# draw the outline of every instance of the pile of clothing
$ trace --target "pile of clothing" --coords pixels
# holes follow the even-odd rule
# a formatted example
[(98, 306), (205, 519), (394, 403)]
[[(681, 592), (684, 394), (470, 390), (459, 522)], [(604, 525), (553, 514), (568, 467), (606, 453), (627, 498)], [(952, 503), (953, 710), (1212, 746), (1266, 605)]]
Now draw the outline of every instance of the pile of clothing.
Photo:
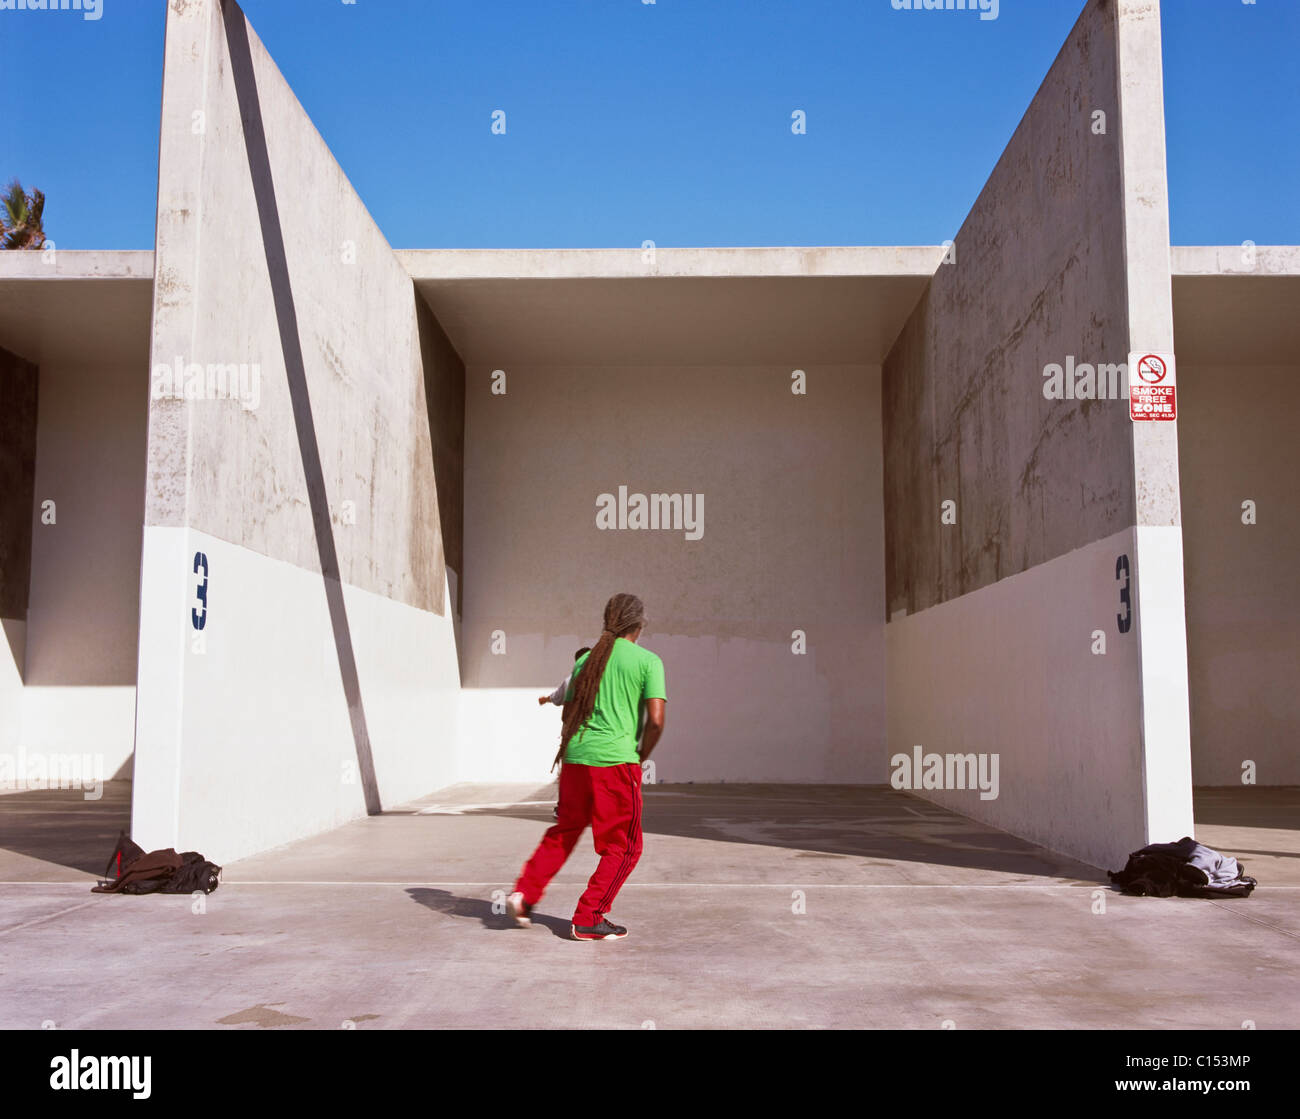
[(91, 892), (133, 894), (160, 893), (191, 894), (195, 892), (211, 893), (218, 887), (221, 868), (194, 851), (178, 853), (171, 848), (157, 850), (147, 853), (122, 831), (101, 880)]
[(1257, 884), (1256, 880), (1243, 874), (1244, 866), (1236, 858), (1220, 854), (1187, 836), (1173, 843), (1152, 844), (1130, 854), (1123, 871), (1109, 873), (1110, 880), (1126, 894), (1161, 897), (1248, 897)]

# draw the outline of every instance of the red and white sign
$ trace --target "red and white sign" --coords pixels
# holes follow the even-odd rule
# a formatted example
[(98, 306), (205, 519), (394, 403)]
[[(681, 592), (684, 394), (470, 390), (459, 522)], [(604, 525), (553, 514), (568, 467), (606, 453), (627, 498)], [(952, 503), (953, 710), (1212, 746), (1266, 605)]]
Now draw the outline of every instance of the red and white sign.
[(1174, 355), (1170, 353), (1140, 351), (1129, 354), (1129, 382), (1130, 416), (1133, 421), (1173, 421), (1177, 416)]

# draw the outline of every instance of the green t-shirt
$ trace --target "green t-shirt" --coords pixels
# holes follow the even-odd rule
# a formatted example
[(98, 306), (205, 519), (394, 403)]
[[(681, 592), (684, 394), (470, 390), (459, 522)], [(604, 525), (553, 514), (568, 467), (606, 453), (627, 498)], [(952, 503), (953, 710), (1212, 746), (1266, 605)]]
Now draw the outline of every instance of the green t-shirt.
[[(616, 638), (599, 687), (592, 715), (570, 741), (565, 754), (565, 762), (601, 767), (638, 762), (637, 745), (645, 701), (653, 698), (666, 699), (663, 662), (657, 655), (624, 638)], [(572, 680), (577, 681), (589, 657), (589, 652), (576, 662)], [(575, 695), (572, 681), (566, 695), (566, 703)]]

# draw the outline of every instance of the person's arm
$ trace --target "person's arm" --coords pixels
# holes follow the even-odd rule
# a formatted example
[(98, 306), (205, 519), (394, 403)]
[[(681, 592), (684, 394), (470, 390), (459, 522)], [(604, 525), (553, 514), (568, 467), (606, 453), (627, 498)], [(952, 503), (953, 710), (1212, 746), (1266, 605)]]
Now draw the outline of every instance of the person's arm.
[(642, 689), (642, 696), (644, 703), (645, 724), (638, 749), (638, 754), (642, 762), (647, 760), (662, 735), (665, 719), (666, 693), (664, 667), (661, 659), (654, 655), (648, 662)]
[(638, 753), (642, 762), (646, 761), (662, 735), (665, 723), (665, 700), (661, 698), (651, 698), (646, 700), (646, 723)]
[(543, 704), (548, 702), (557, 706), (563, 706), (565, 699), (572, 678), (571, 674), (560, 684), (550, 696), (539, 698), (539, 703)]

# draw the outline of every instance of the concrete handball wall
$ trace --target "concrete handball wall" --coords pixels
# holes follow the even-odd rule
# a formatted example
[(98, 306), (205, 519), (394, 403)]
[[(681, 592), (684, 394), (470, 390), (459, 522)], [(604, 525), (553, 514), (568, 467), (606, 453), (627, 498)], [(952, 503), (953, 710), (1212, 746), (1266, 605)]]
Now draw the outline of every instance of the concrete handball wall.
[[(1044, 391), (1046, 366), (1124, 366), (1133, 347), (1172, 349), (1162, 153), (1156, 169), (1128, 148), (1152, 143), (1161, 109), (1158, 7), (1121, 0), (1090, 0), (955, 239), (953, 260), (941, 266), (884, 364), (884, 413), (889, 752), (998, 754), (1001, 785), (996, 800), (967, 789), (925, 792), (954, 809), (1099, 865), (1120, 865), (1126, 853), (1153, 838), (1172, 839), (1191, 831), (1190, 782), (1187, 770), (1185, 653), (1181, 660), (1181, 553), (1163, 525), (1177, 514), (1176, 450), (1171, 468), (1167, 432), (1149, 452), (1137, 446), (1126, 398), (1126, 371), (1118, 371), (1119, 399), (1049, 399)], [(1149, 530), (1162, 584), (1177, 586), (1177, 603), (1150, 587), (1141, 603), (1141, 555)], [(1120, 632), (1121, 588), (1131, 584), (1132, 626)], [(1143, 643), (1163, 656), (1163, 668), (1144, 661)], [(1163, 235), (1163, 268), (1150, 243)], [(1154, 723), (1168, 726), (1167, 740), (1155, 741)], [(1182, 769), (1178, 757), (1180, 668)]]
[[(339, 571), (343, 581), (426, 610), (442, 611), (443, 560), (427, 413), (418, 347), (412, 283), (236, 4), (208, 0), (169, 7), (163, 114), (154, 325), (151, 367), (190, 363), (240, 366), (240, 388), (255, 387), (237, 400), (153, 399), (150, 416), (149, 525), (201, 527), (219, 537), (319, 573), (323, 568), (307, 488), (324, 486), (335, 523)], [(303, 443), (318, 446), (319, 472), (304, 464)], [(174, 49), (182, 37), (202, 57), (202, 65)], [(195, 106), (204, 113), (203, 134), (192, 135)], [(351, 502), (356, 524), (348, 523), (344, 502)]]
[[(161, 138), (141, 643), (134, 828), (141, 844), (199, 848), (220, 862), (318, 831), (454, 780), (457, 670), (447, 595), (431, 422), (413, 285), (236, 4), (172, 0), (167, 17)], [(207, 367), (237, 368), (240, 391), (234, 399)], [(169, 367), (183, 369), (186, 399), (169, 396)], [(438, 416), (434, 424), (449, 445), (456, 422)], [(430, 383), (453, 375), (445, 353)], [(205, 371), (190, 399), (191, 365)], [(456, 395), (439, 387), (439, 405)]]
[[(546, 779), (560, 729), (558, 709), (539, 710), (535, 698), (565, 677), (577, 647), (594, 643), (607, 596), (626, 589), (643, 597), (650, 621), (642, 643), (665, 659), (668, 696), (667, 732), (654, 758), (660, 781), (882, 782), (885, 778), (883, 601), (879, 367), (867, 365), (807, 367), (807, 395), (793, 394), (790, 366), (514, 366), (495, 379), (492, 366), (470, 366), (467, 391), (466, 532), (463, 631), (463, 780)], [(676, 529), (601, 529), (596, 522), (599, 494), (618, 495), (621, 485), (630, 494), (703, 495), (703, 518), (692, 540), (684, 519)], [(805, 634), (806, 652), (794, 653), (797, 629)]]
[[(1049, 363), (1126, 363), (1128, 352), (1119, 124), (1117, 111), (1115, 22), (1109, 6), (1093, 2), (1081, 16), (956, 237), (952, 263), (942, 263), (884, 365), (888, 609), (909, 615), (1018, 573), (1110, 534), (1134, 521), (1134, 499), (1127, 401), (1048, 400), (1041, 371)], [(1093, 109), (1108, 114), (1107, 135), (1090, 132)], [(956, 525), (941, 522), (940, 503), (956, 501)]]
[(1294, 437), (1294, 418), (1300, 408), (1300, 364), (1282, 366), (1185, 365), (1178, 368), (1178, 391), (1193, 771), (1197, 785), (1241, 785), (1244, 763), (1254, 762), (1254, 780), (1261, 785), (1300, 785), (1300, 691), (1300, 640), (1295, 623), (1300, 616), (1300, 528), (1295, 517), (1296, 478), (1300, 476), (1300, 446)]
[(32, 495), (34, 486), (39, 387), (37, 366), (0, 347), (0, 639), (0, 734), (0, 750), (10, 750), (17, 744), (20, 732), (26, 624), (30, 583)]

